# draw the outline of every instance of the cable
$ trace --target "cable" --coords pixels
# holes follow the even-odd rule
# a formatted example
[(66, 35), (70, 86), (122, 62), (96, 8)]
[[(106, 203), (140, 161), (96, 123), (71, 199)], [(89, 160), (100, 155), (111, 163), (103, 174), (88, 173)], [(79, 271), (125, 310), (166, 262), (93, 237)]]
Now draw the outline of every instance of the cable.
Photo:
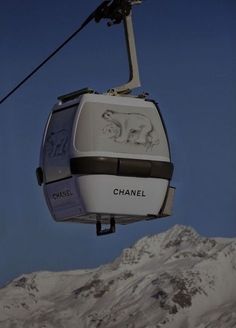
[(5, 101), (14, 93), (28, 80), (40, 69), (51, 59), (68, 43), (84, 28), (87, 24), (95, 18), (95, 21), (98, 16), (100, 17), (101, 14), (108, 5), (110, 2), (110, 0), (106, 0), (101, 3), (85, 20), (75, 32), (73, 33), (59, 46), (46, 58), (36, 67), (21, 81), (10, 91), (0, 100), (0, 104), (1, 104)]

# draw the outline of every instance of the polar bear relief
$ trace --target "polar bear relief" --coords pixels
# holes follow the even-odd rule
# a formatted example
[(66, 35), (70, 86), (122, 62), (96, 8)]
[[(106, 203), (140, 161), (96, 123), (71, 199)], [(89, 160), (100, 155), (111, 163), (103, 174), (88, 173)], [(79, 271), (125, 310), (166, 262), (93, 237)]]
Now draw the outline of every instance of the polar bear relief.
[(65, 155), (67, 151), (68, 147), (68, 132), (64, 129), (58, 131), (50, 133), (46, 140), (46, 151), (48, 156), (52, 158), (60, 157)]
[(135, 113), (126, 113), (118, 112), (111, 110), (107, 110), (102, 114), (102, 118), (108, 122), (103, 129), (103, 133), (108, 137), (119, 143), (131, 143), (145, 146), (147, 149), (151, 148), (155, 145), (159, 144), (159, 139), (157, 137), (150, 119), (143, 114)]

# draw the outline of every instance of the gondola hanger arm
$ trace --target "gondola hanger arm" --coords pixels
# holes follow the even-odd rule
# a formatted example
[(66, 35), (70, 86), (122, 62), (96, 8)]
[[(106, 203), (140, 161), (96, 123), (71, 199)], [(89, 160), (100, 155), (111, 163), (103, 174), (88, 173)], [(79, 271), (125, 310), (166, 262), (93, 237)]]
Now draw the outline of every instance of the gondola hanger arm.
[(99, 10), (95, 16), (95, 21), (98, 22), (102, 19), (109, 19), (108, 26), (112, 26), (114, 24), (120, 24), (123, 20), (127, 51), (129, 64), (129, 78), (128, 82), (120, 86), (109, 89), (107, 93), (114, 94), (126, 94), (131, 92), (131, 90), (141, 86), (141, 82), (140, 84), (139, 70), (137, 58), (136, 47), (133, 27), (132, 18), (132, 6), (137, 4), (141, 4), (143, 0), (113, 0), (110, 4), (106, 4), (101, 10)]

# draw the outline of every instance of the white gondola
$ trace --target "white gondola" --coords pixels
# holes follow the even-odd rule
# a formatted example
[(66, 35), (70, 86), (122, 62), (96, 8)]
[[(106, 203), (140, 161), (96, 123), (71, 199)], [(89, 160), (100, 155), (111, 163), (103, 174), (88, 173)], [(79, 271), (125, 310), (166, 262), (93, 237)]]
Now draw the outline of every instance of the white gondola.
[[(124, 90), (132, 88), (139, 83), (135, 49), (134, 42), (128, 42), (131, 68), (133, 75), (131, 81), (122, 88), (117, 88), (115, 94), (98, 94), (90, 90), (85, 89), (59, 98), (59, 102), (54, 106), (46, 126), (41, 149), (40, 166), (37, 170), (39, 183), (43, 185), (44, 193), (49, 210), (56, 221), (66, 221), (97, 224), (97, 234), (111, 233), (115, 231), (115, 223), (125, 224), (170, 215), (173, 198), (174, 188), (170, 187), (170, 182), (173, 172), (167, 135), (157, 104), (144, 98), (120, 94)], [(132, 28), (130, 15), (125, 20), (127, 37), (132, 37), (132, 31), (126, 28)], [(102, 224), (110, 224), (110, 228), (104, 230), (100, 229)]]

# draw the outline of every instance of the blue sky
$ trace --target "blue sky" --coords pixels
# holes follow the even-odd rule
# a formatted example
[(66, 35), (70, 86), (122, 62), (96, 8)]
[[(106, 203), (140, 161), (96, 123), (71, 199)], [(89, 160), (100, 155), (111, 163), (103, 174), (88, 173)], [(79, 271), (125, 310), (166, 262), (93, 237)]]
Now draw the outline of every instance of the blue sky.
[[(42, 270), (62, 270), (94, 267), (112, 260), (125, 248), (141, 237), (163, 231), (176, 224), (190, 225), (205, 236), (236, 237), (236, 212), (235, 208), (236, 190), (236, 109), (236, 45), (236, 2), (232, 0), (169, 1), (145, 0), (142, 5), (134, 8), (134, 21), (142, 87), (139, 91), (146, 91), (158, 102), (167, 127), (175, 170), (172, 184), (177, 188), (173, 216), (165, 219), (118, 227), (116, 234), (100, 238), (96, 238), (94, 225), (55, 223), (51, 218), (35, 178), (35, 169), (38, 165), (40, 144), (46, 119), (58, 96), (87, 86), (102, 92), (127, 80), (128, 71), (122, 25), (107, 28), (105, 21), (98, 24), (92, 23), (60, 53), (14, 95), (1, 105), (0, 142), (0, 285), (23, 273)], [(0, 93), (2, 97), (78, 27), (85, 17), (99, 5), (99, 0), (83, 1), (46, 1), (12, 0), (0, 4), (0, 50), (1, 56)]]

